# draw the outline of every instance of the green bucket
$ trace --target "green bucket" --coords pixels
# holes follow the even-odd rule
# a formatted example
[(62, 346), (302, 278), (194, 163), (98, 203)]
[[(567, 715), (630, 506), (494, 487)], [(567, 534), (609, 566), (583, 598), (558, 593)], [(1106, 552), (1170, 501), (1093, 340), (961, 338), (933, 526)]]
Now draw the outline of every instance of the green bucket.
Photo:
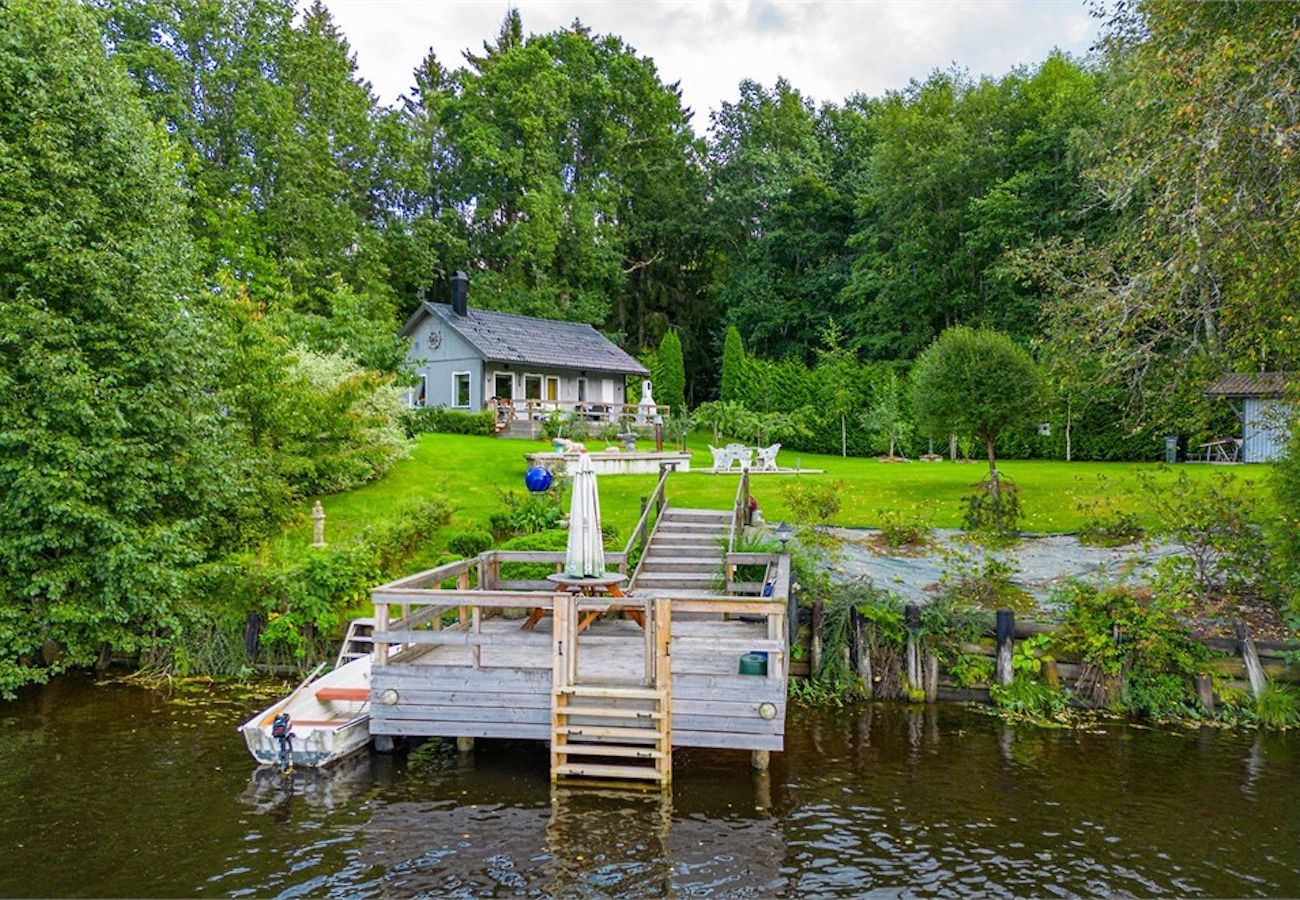
[(765, 653), (752, 652), (741, 655), (739, 663), (739, 674), (753, 676), (767, 676), (767, 657)]

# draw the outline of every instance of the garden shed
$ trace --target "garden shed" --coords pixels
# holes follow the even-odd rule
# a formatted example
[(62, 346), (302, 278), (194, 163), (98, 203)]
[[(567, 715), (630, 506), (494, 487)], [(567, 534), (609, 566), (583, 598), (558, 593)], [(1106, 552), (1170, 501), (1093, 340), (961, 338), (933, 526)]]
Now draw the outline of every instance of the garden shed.
[(1206, 396), (1227, 399), (1232, 402), (1243, 428), (1240, 461), (1250, 463), (1275, 461), (1284, 455), (1295, 407), (1294, 403), (1285, 397), (1287, 386), (1294, 377), (1293, 373), (1277, 372), (1264, 372), (1251, 374), (1236, 373), (1223, 376), (1205, 392)]

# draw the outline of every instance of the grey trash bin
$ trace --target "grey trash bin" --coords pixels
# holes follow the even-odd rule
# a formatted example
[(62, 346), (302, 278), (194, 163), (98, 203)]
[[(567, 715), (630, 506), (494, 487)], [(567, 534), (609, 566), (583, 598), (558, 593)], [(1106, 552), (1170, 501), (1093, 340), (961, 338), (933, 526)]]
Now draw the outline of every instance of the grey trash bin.
[(1178, 436), (1165, 436), (1165, 462), (1169, 464), (1174, 464), (1178, 462), (1179, 439)]

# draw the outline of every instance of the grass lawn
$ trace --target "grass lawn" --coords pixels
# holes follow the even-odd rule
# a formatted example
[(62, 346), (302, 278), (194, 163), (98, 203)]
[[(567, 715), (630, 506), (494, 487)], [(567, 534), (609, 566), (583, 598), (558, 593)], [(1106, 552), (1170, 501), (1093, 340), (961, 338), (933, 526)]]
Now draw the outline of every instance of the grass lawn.
[[(499, 508), (501, 490), (523, 493), (524, 453), (548, 448), (545, 443), (436, 433), (420, 437), (409, 458), (397, 464), (385, 478), (350, 492), (320, 498), (327, 515), (326, 540), (338, 542), (407, 501), (440, 493), (449, 497), (456, 511), (451, 524), (431, 544), (442, 547), (449, 532), (474, 525), (486, 527), (488, 515)], [(826, 474), (796, 476), (756, 475), (751, 481), (753, 493), (769, 522), (787, 517), (779, 486), (795, 477), (842, 481), (842, 506), (835, 523), (855, 527), (873, 527), (883, 509), (913, 510), (928, 527), (957, 527), (961, 525), (962, 497), (987, 473), (985, 463), (882, 463), (874, 460), (782, 451), (779, 465), (826, 470)], [(1080, 502), (1110, 494), (1120, 509), (1133, 510), (1147, 522), (1136, 473), (1146, 470), (1159, 480), (1172, 483), (1180, 470), (1199, 480), (1230, 474), (1259, 484), (1267, 475), (1266, 466), (1231, 469), (1202, 465), (1184, 465), (1172, 469), (1156, 464), (1009, 461), (999, 465), (1021, 490), (1025, 530), (1033, 532), (1070, 532), (1078, 529), (1086, 515), (1078, 509)], [(656, 475), (601, 477), (600, 489), (603, 518), (626, 536), (639, 516), (639, 498), (653, 491)], [(725, 509), (731, 506), (738, 477), (693, 472), (671, 476), (668, 487), (671, 504)], [(301, 518), (269, 545), (268, 550), (277, 557), (307, 546), (312, 536), (307, 501)], [(691, 440), (694, 467), (711, 464), (704, 436)]]

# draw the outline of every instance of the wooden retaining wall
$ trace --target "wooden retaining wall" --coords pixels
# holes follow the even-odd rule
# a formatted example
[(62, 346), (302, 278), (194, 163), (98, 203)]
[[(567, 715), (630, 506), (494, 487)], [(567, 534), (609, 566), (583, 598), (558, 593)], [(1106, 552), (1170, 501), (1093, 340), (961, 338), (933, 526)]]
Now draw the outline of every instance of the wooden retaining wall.
[[(1212, 658), (1205, 663), (1206, 673), (1216, 676), (1221, 687), (1247, 694), (1252, 690), (1243, 653), (1243, 642), (1235, 638), (1212, 637), (1200, 640), (1210, 650), (1224, 655)], [(1263, 671), (1268, 680), (1300, 685), (1300, 662), (1290, 661), (1300, 654), (1300, 642), (1252, 640)], [(798, 647), (790, 666), (790, 678), (809, 679), (820, 664), (821, 644), (815, 628), (821, 618), (818, 610), (813, 610), (812, 623), (799, 626), (797, 640)], [(989, 685), (969, 687), (958, 684), (943, 667), (938, 667), (935, 686), (937, 699), (945, 700), (990, 702)], [(1053, 655), (1056, 672), (1062, 685), (1069, 687), (1077, 683), (1085, 670), (1082, 658), (1066, 655)], [(1054, 634), (1061, 626), (1055, 623), (1013, 619), (1013, 640), (1022, 640), (1042, 634)], [(977, 644), (963, 646), (964, 652), (987, 657), (996, 673), (998, 653), (995, 630), (990, 628)], [(845, 649), (856, 659), (855, 647)]]

